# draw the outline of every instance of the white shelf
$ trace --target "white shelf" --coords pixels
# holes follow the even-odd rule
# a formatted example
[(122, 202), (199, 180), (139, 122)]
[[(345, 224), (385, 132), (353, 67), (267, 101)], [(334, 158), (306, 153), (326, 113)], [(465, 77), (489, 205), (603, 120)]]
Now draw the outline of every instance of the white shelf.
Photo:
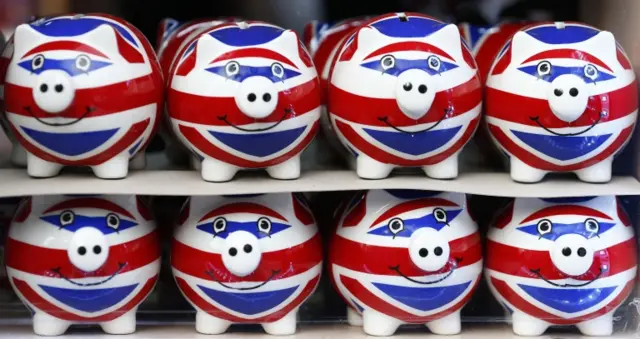
[(634, 177), (616, 177), (608, 184), (591, 184), (582, 182), (571, 176), (547, 179), (542, 182), (534, 184), (522, 184), (513, 182), (506, 173), (464, 173), (454, 180), (440, 180), (430, 179), (423, 175), (399, 174), (383, 180), (368, 180), (358, 178), (354, 172), (347, 170), (328, 170), (304, 172), (301, 178), (287, 181), (270, 179), (262, 172), (242, 173), (233, 181), (222, 183), (209, 183), (202, 180), (196, 171), (181, 170), (133, 171), (126, 179), (116, 180), (104, 180), (96, 178), (91, 173), (65, 173), (56, 177), (44, 179), (35, 179), (27, 176), (25, 169), (0, 169), (0, 197), (48, 194), (98, 194), (187, 195), (215, 195), (284, 192), (292, 191), (300, 192), (334, 191), (372, 189), (416, 189), (459, 192), (482, 195), (512, 197), (547, 197), (605, 195), (609, 194), (622, 195), (640, 195), (640, 183)]

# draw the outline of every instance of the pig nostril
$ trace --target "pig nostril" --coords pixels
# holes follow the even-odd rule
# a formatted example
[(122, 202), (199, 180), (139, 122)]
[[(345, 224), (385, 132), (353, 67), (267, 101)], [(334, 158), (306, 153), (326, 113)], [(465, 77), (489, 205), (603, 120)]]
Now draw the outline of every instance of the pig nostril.
[(427, 91), (427, 86), (423, 84), (418, 87), (418, 91), (422, 94), (426, 93)]
[(96, 255), (101, 253), (102, 250), (101, 247), (96, 245), (96, 246), (93, 247), (93, 251)]
[(86, 254), (86, 248), (82, 246), (80, 247), (79, 247), (77, 251), (80, 256), (81, 254), (81, 256)]
[(559, 89), (555, 89), (554, 92), (555, 95), (558, 96), (558, 97), (563, 95), (563, 90)]
[(421, 248), (419, 251), (419, 255), (424, 258), (425, 257), (428, 255), (428, 250), (425, 248)]
[(565, 256), (570, 256), (572, 252), (570, 248), (568, 247), (566, 247), (562, 249), (562, 254)]
[(271, 95), (269, 93), (265, 93), (263, 96), (263, 100), (266, 102), (269, 102), (271, 99)]
[(574, 97), (576, 97), (579, 93), (578, 89), (576, 88), (571, 88), (569, 92), (570, 95)]
[(413, 87), (411, 83), (408, 82), (403, 85), (403, 89), (406, 91), (410, 91), (412, 88)]
[(232, 247), (232, 248), (229, 249), (229, 254), (232, 256), (236, 256), (237, 252), (237, 249)]
[(250, 102), (254, 102), (256, 99), (256, 95), (253, 93), (249, 93), (251, 94), (248, 94), (247, 98)]
[(250, 244), (246, 244), (243, 249), (245, 249), (243, 250), (247, 253), (251, 253), (252, 251), (252, 246)]
[(434, 254), (437, 256), (441, 256), (443, 253), (443, 249), (440, 247), (436, 247), (434, 250)]
[(586, 249), (581, 247), (577, 251), (578, 256), (583, 257), (586, 255)]
[(40, 86), (40, 90), (42, 93), (46, 93), (48, 90), (48, 86), (47, 84), (43, 84)]
[(60, 93), (64, 90), (64, 86), (61, 84), (57, 84), (54, 88), (56, 92)]

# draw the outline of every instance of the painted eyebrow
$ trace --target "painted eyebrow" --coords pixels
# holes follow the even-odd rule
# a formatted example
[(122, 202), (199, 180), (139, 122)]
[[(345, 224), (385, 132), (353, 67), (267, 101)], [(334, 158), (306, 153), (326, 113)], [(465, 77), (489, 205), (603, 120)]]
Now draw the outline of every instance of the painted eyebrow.
[(596, 217), (605, 219), (612, 220), (612, 218), (604, 213), (594, 209), (588, 207), (576, 205), (560, 205), (556, 206), (551, 206), (535, 212), (520, 222), (523, 224), (533, 220), (542, 218), (550, 216), (561, 215), (579, 215), (591, 217)]
[(455, 62), (455, 60), (447, 53), (441, 49), (433, 45), (424, 42), (412, 41), (406, 41), (402, 42), (399, 42), (387, 45), (374, 51), (368, 55), (363, 59), (365, 59), (384, 54), (388, 54), (393, 52), (404, 51), (417, 51), (428, 52), (436, 54), (449, 60)]
[(605, 64), (602, 60), (587, 52), (573, 49), (557, 49), (553, 50), (548, 50), (534, 55), (522, 62), (522, 64), (534, 61), (546, 59), (557, 59), (561, 58), (578, 60), (587, 61), (593, 64), (601, 67), (611, 72), (612, 72), (611, 68)]
[(371, 225), (370, 228), (372, 228), (384, 220), (388, 219), (396, 215), (409, 211), (421, 208), (431, 207), (435, 206), (450, 207), (459, 207), (458, 205), (448, 200), (437, 198), (424, 198), (422, 199), (412, 200), (397, 205), (391, 208), (378, 217)]
[(53, 41), (51, 42), (45, 43), (34, 48), (27, 52), (23, 57), (54, 50), (67, 50), (71, 51), (82, 52), (109, 59), (106, 55), (96, 49), (95, 48), (80, 42), (72, 41)]
[(268, 49), (260, 48), (246, 48), (244, 49), (236, 50), (224, 53), (216, 58), (209, 63), (211, 64), (217, 62), (238, 58), (249, 57), (261, 57), (276, 60), (280, 62), (288, 65), (297, 69), (297, 66), (289, 59), (281, 54)]
[(288, 220), (280, 214), (271, 209), (255, 203), (239, 202), (225, 205), (214, 210), (208, 213), (198, 221), (201, 222), (215, 216), (219, 216), (234, 213), (250, 213), (268, 216), (270, 217), (277, 218), (286, 222), (288, 222)]
[(83, 198), (81, 199), (77, 199), (67, 200), (59, 203), (51, 207), (44, 212), (45, 214), (57, 211), (72, 209), (77, 208), (96, 208), (105, 210), (111, 212), (120, 214), (132, 219), (136, 219), (133, 215), (126, 210), (120, 206), (110, 201), (96, 198)]

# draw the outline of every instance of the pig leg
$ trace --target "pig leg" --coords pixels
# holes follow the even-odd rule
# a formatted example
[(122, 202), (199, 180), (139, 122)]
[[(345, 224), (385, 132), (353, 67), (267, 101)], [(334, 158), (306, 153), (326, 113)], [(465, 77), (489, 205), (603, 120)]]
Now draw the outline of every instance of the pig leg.
[(612, 168), (613, 156), (606, 159), (589, 167), (579, 170), (575, 172), (579, 179), (586, 182), (595, 183), (605, 183), (611, 181), (612, 172)]
[(357, 175), (361, 178), (368, 179), (382, 179), (388, 177), (394, 167), (393, 165), (383, 163), (376, 160), (364, 154), (359, 154), (356, 160)]
[(103, 331), (109, 334), (116, 334), (120, 335), (133, 333), (136, 329), (136, 316), (137, 306), (117, 318), (107, 322), (101, 323), (100, 326), (102, 327)]
[(93, 171), (98, 178), (105, 179), (121, 179), (126, 177), (128, 173), (130, 156), (128, 152), (126, 151), (108, 160), (101, 164), (91, 167)]
[(216, 182), (224, 182), (233, 179), (238, 170), (238, 167), (220, 161), (212, 158), (206, 158), (202, 161), (201, 168), (201, 173), (202, 177), (205, 181)]
[(361, 315), (354, 309), (350, 307), (347, 307), (347, 320), (349, 325), (354, 326), (363, 326), (363, 320)]
[(270, 167), (266, 169), (268, 174), (273, 178), (278, 179), (285, 180), (296, 179), (300, 177), (301, 170), (301, 166), (300, 155), (297, 155), (279, 164)]
[(446, 159), (438, 163), (432, 165), (424, 166), (423, 169), (428, 177), (436, 179), (452, 179), (458, 177), (458, 156), (459, 152), (455, 153)]
[(581, 333), (586, 336), (611, 336), (613, 332), (613, 313), (615, 312), (611, 312), (596, 318), (577, 324), (577, 326)]
[(298, 309), (297, 308), (290, 312), (282, 318), (274, 322), (268, 323), (263, 323), (262, 326), (266, 333), (272, 335), (293, 335), (296, 331), (296, 325)]
[(461, 325), (460, 310), (458, 310), (448, 315), (430, 322), (426, 324), (427, 327), (432, 333), (440, 335), (452, 335), (460, 333), (461, 329)]
[(516, 335), (523, 336), (540, 336), (545, 332), (549, 325), (548, 323), (540, 319), (531, 316), (523, 312), (514, 310), (514, 312), (512, 315), (513, 331)]
[(64, 334), (68, 328), (71, 324), (70, 322), (56, 318), (50, 315), (43, 312), (38, 311), (34, 314), (33, 321), (33, 329), (35, 334), (42, 336), (58, 336)]
[(36, 156), (31, 153), (27, 153), (27, 170), (28, 174), (32, 177), (43, 178), (55, 176), (60, 172), (63, 167), (63, 165), (47, 161), (40, 158)]
[(362, 315), (363, 321), (363, 329), (366, 334), (374, 336), (389, 336), (393, 334), (398, 328), (402, 323), (400, 320), (391, 317), (377, 311), (369, 308), (369, 309), (364, 310)]
[(27, 158), (28, 158), (26, 150), (19, 144), (15, 140), (14, 142), (11, 151), (11, 161), (14, 165), (23, 167), (28, 165), (27, 164)]
[(196, 317), (196, 331), (203, 334), (221, 334), (225, 332), (231, 324), (231, 322), (211, 316), (211, 315), (201, 310), (197, 310)]
[(511, 178), (515, 181), (525, 183), (533, 183), (541, 181), (548, 172), (530, 166), (513, 156), (511, 156), (510, 161), (510, 170)]

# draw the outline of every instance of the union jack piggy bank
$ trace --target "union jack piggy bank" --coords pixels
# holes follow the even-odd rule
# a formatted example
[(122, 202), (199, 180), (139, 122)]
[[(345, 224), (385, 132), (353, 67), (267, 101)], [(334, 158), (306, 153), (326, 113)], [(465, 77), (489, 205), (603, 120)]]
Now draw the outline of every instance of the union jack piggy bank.
[(47, 18), (18, 26), (13, 37), (12, 55), (7, 67), (4, 89), (6, 116), (12, 134), (27, 151), (27, 173), (34, 177), (48, 177), (57, 175), (64, 166), (90, 166), (97, 177), (111, 179), (127, 177), (130, 158), (140, 153), (140, 162), (144, 162), (143, 151), (151, 139), (159, 122), (159, 111), (162, 107), (163, 81), (159, 66), (150, 44), (138, 30), (123, 20), (103, 14), (88, 14)]
[(155, 225), (146, 207), (137, 196), (115, 196), (36, 196), (25, 199), (20, 205), (10, 227), (5, 249), (7, 274), (14, 291), (33, 314), (33, 330), (38, 335), (62, 335), (71, 324), (98, 323), (105, 332), (112, 334), (134, 333), (136, 326), (136, 309), (152, 290), (158, 277), (160, 266), (160, 251)]
[(232, 323), (260, 323), (268, 334), (286, 335), (295, 333), (298, 307), (313, 293), (318, 284), (322, 265), (322, 245), (314, 219), (303, 197), (297, 194), (269, 194), (265, 195), (217, 197), (192, 197), (183, 208), (180, 223), (175, 232), (171, 258), (174, 277), (182, 293), (196, 309), (196, 331), (206, 334), (223, 334)]
[(201, 159), (201, 173), (204, 180), (217, 182), (231, 180), (239, 169), (265, 168), (271, 177), (282, 179), (294, 179), (300, 176), (300, 154), (312, 140), (317, 131), (320, 112), (320, 87), (317, 73), (307, 52), (293, 31), (260, 22), (234, 22), (220, 25), (199, 34), (188, 43), (187, 48), (177, 56), (170, 72), (168, 99), (168, 110), (175, 132), (185, 145)]
[(494, 295), (507, 309), (511, 314), (514, 332), (519, 335), (540, 336), (550, 325), (576, 325), (584, 335), (612, 335), (613, 313), (632, 292), (636, 275), (636, 242), (632, 225), (617, 199), (613, 195), (601, 197), (538, 199), (530, 198), (516, 199), (499, 215), (488, 234), (486, 278)]
[(387, 177), (394, 167), (422, 167), (428, 176), (441, 179), (457, 177), (458, 171), (458, 154), (474, 133), (479, 121), (482, 98), (482, 91), (474, 60), (470, 52), (463, 43), (457, 27), (451, 24), (446, 24), (421, 14), (401, 13), (386, 15), (372, 19), (358, 28), (342, 45), (332, 66), (329, 89), (329, 109), (331, 122), (341, 141), (356, 157), (357, 174), (362, 178), (377, 179)]
[(482, 268), (482, 250), (476, 223), (468, 213), (465, 194), (404, 190), (376, 190), (358, 194), (347, 206), (331, 241), (329, 253), (329, 268), (333, 284), (347, 303), (348, 322), (353, 325), (363, 325), (364, 332), (370, 335), (385, 336), (392, 335), (400, 325), (405, 323), (424, 324), (435, 334), (455, 334), (461, 331), (460, 310), (470, 298), (480, 279)]
[(520, 182), (538, 182), (549, 172), (574, 172), (581, 180), (589, 182), (608, 182), (611, 178), (611, 169), (614, 156), (622, 150), (632, 134), (637, 116), (638, 100), (635, 75), (629, 60), (611, 33), (578, 23), (557, 22), (529, 26), (517, 32), (496, 59), (488, 76), (486, 95), (486, 110), (488, 127), (495, 142), (509, 157), (511, 178)]

